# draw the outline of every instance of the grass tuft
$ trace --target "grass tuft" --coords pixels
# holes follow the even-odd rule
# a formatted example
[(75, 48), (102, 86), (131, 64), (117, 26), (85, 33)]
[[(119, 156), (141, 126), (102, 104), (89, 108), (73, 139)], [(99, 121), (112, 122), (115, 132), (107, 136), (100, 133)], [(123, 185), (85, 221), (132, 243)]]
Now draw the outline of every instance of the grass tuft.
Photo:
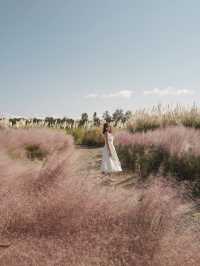
[(31, 160), (36, 160), (34, 159), (43, 160), (45, 157), (46, 159), (47, 153), (46, 151), (41, 149), (39, 145), (35, 144), (30, 144), (25, 147), (27, 158)]

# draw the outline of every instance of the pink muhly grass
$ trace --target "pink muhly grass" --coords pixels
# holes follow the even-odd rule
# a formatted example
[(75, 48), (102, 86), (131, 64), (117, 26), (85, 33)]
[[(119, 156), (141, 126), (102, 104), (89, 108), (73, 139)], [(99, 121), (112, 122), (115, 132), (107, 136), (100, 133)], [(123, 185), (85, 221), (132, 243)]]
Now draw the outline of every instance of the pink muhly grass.
[[(20, 130), (15, 143), (13, 134), (17, 131), (2, 136), (0, 133), (0, 138), (4, 140), (4, 148), (0, 154), (1, 181), (0, 196), (0, 225), (1, 239), (6, 238), (13, 244), (0, 258), (0, 265), (47, 265), (90, 266), (94, 265), (103, 266), (160, 266), (171, 265), (180, 265), (185, 266), (196, 265), (200, 258), (197, 248), (199, 243), (195, 233), (191, 230), (190, 234), (185, 234), (185, 229), (180, 225), (178, 233), (176, 228), (181, 222), (181, 218), (191, 208), (191, 204), (181, 199), (177, 193), (176, 184), (172, 184), (168, 181), (161, 178), (153, 181), (147, 188), (117, 189), (99, 185), (83, 176), (77, 176), (74, 169), (79, 163), (74, 152), (71, 137), (52, 131), (38, 131), (29, 131), (29, 142), (26, 133), (20, 137)], [(51, 152), (43, 163), (39, 162), (30, 162), (22, 156), (16, 160), (10, 157), (8, 150), (16, 147), (19, 154), (25, 143), (38, 143)], [(183, 246), (184, 250), (181, 258), (179, 252)], [(12, 137), (12, 144), (7, 140)], [(188, 231), (192, 228), (188, 224)], [(25, 259), (20, 261), (20, 256)], [(175, 260), (177, 264), (173, 264)]]
[(176, 155), (180, 156), (185, 153), (189, 152), (194, 155), (199, 156), (200, 154), (200, 143), (199, 141), (200, 137), (200, 133), (198, 130), (191, 128), (187, 128), (180, 126), (174, 127), (169, 127), (162, 129), (158, 129), (153, 131), (149, 131), (146, 133), (137, 133), (133, 134), (126, 132), (121, 132), (116, 135), (116, 141), (115, 139), (117, 145), (133, 145), (138, 144), (146, 146), (155, 145), (163, 148), (172, 155), (176, 154)]

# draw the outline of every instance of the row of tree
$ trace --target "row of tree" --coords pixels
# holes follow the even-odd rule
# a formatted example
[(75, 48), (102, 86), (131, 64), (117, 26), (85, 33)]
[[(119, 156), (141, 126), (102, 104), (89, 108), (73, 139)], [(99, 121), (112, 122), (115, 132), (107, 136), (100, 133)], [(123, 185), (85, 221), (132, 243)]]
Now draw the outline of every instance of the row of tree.
[[(116, 111), (112, 114), (111, 115), (109, 111), (105, 111), (103, 114), (102, 118), (107, 122), (113, 122), (114, 124), (114, 126), (119, 126), (117, 125), (121, 122), (124, 125), (130, 118), (132, 116), (132, 112), (130, 111), (129, 110), (124, 113), (125, 112), (121, 109), (116, 109)], [(85, 125), (89, 120), (88, 114), (86, 113), (82, 113), (80, 123), (80, 125)], [(100, 126), (101, 120), (97, 115), (96, 111), (95, 113), (94, 111), (93, 118), (93, 122), (94, 126)]]
[(79, 120), (75, 120), (71, 118), (63, 117), (65, 118), (59, 118), (47, 117), (44, 119), (34, 118), (30, 119), (18, 118), (10, 118), (9, 121), (11, 125), (11, 126), (15, 126), (17, 123), (24, 122), (25, 126), (34, 125), (41, 125), (49, 127), (54, 127), (56, 126), (62, 128), (73, 128), (74, 126), (83, 127), (87, 127), (88, 125), (89, 124), (98, 127), (101, 125), (102, 119), (107, 122), (112, 122), (114, 126), (118, 126), (120, 122), (123, 125), (128, 121), (132, 114), (132, 113), (133, 112), (129, 111), (124, 112), (122, 109), (118, 109), (112, 114), (110, 114), (109, 110), (104, 112), (101, 119), (98, 117), (97, 112), (94, 112), (93, 115), (92, 120), (89, 120), (89, 117), (87, 113), (83, 113), (81, 114), (81, 118)]

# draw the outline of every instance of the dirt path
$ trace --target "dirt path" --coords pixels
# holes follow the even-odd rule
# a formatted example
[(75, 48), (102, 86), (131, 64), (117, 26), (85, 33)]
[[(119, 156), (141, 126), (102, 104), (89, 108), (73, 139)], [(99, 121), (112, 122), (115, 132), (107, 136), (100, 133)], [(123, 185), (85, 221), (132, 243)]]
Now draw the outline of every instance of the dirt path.
[[(133, 175), (134, 174), (129, 172), (124, 171), (120, 173), (114, 173), (110, 176), (106, 175), (103, 175), (100, 170), (101, 158), (101, 154), (102, 148), (90, 148), (86, 147), (76, 146), (76, 151), (78, 154), (78, 159), (80, 163), (80, 164), (77, 170), (77, 174), (82, 175), (83, 175), (87, 178), (88, 178), (97, 184), (101, 185), (118, 186), (123, 187), (127, 189), (132, 187), (138, 182), (138, 178)], [(185, 227), (186, 229), (188, 226), (188, 224), (193, 224), (196, 229), (196, 227), (200, 228), (200, 211), (195, 208), (196, 209), (191, 209), (188, 213), (183, 216), (180, 222), (179, 226), (180, 228), (180, 225)]]
[(78, 159), (80, 163), (80, 164), (77, 169), (77, 174), (87, 176), (85, 177), (92, 179), (94, 183), (95, 182), (100, 183), (106, 185), (120, 185), (126, 187), (132, 186), (135, 183), (136, 179), (134, 178), (132, 173), (129, 173), (124, 171), (120, 173), (112, 173), (111, 176), (105, 175), (102, 174), (100, 170), (101, 161), (102, 153), (102, 148), (91, 148), (79, 146), (77, 144), (76, 149), (77, 154), (78, 152)]

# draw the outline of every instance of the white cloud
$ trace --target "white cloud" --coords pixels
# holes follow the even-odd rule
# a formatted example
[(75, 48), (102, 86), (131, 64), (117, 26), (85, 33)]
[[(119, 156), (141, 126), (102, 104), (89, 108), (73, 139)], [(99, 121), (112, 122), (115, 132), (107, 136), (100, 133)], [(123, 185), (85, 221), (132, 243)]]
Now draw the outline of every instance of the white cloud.
[(84, 97), (86, 98), (97, 98), (99, 96), (96, 94), (89, 94)]
[(119, 91), (114, 93), (100, 94), (89, 94), (84, 97), (87, 98), (124, 98), (128, 99), (131, 98), (131, 97), (133, 93), (133, 91), (129, 90), (121, 90)]
[(159, 88), (155, 88), (152, 90), (145, 90), (144, 93), (146, 95), (155, 95), (166, 96), (170, 95), (174, 96), (187, 95), (193, 95), (195, 93), (194, 90), (182, 89), (178, 89), (174, 87), (169, 86), (169, 87), (161, 89)]

